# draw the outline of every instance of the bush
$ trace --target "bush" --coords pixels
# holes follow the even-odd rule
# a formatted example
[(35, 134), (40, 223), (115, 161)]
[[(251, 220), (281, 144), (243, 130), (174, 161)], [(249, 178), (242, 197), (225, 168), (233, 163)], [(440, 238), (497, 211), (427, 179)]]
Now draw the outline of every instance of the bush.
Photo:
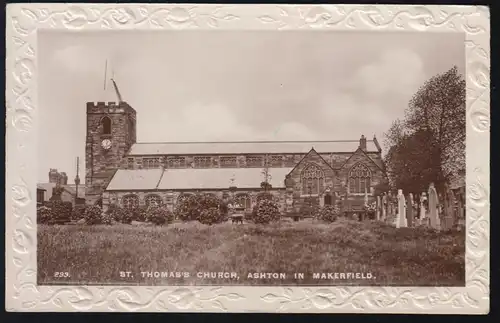
[(122, 223), (126, 224), (130, 224), (132, 222), (134, 213), (130, 210), (128, 210), (117, 205), (111, 205), (107, 213), (113, 220)]
[(58, 200), (53, 200), (55, 201), (48, 201), (45, 205), (51, 209), (51, 219), (48, 221), (52, 224), (61, 223), (65, 223), (71, 221), (72, 213), (73, 209), (72, 204), (71, 202), (66, 202)]
[(198, 221), (203, 224), (210, 225), (217, 223), (222, 223), (225, 219), (225, 218), (224, 214), (220, 212), (218, 208), (214, 207), (203, 210), (198, 218)]
[(50, 220), (52, 219), (52, 212), (50, 208), (45, 206), (42, 206), (37, 208), (37, 223), (40, 224), (50, 224)]
[(85, 205), (77, 205), (73, 208), (71, 216), (71, 220), (73, 220), (77, 221), (84, 218), (85, 211), (86, 207)]
[(85, 210), (84, 218), (87, 225), (90, 225), (103, 224), (105, 220), (100, 207), (96, 205), (91, 205), (93, 206), (87, 206)]
[(201, 212), (210, 208), (216, 208), (219, 210), (224, 204), (221, 199), (215, 196), (204, 194), (206, 195), (191, 195), (186, 197), (179, 202), (176, 206), (175, 213), (178, 218), (184, 221), (198, 220)]
[(133, 221), (146, 222), (148, 221), (148, 217), (147, 207), (142, 205), (140, 206), (138, 206), (129, 210), (127, 210), (130, 214), (131, 217)]
[(278, 204), (274, 201), (266, 199), (262, 199), (264, 200), (259, 201), (256, 207), (256, 212), (253, 213), (253, 220), (255, 223), (266, 224), (276, 221), (280, 220), (280, 213)]
[(337, 206), (330, 205), (326, 205), (320, 209), (319, 210), (317, 214), (317, 218), (324, 221), (329, 222), (333, 222), (339, 217), (340, 213), (340, 208)]
[(148, 221), (149, 221), (156, 225), (163, 225), (167, 223), (172, 223), (174, 219), (174, 216), (172, 212), (171, 212), (165, 207), (154, 206), (150, 206), (147, 210), (148, 216)]

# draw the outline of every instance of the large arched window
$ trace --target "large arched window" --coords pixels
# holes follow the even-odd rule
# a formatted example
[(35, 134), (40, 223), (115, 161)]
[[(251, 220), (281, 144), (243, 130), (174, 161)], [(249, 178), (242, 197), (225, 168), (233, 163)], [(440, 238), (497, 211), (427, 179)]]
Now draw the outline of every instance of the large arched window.
[(370, 194), (371, 182), (371, 172), (367, 166), (361, 163), (358, 163), (352, 167), (349, 173), (349, 192), (352, 193), (365, 193), (365, 191)]
[(101, 119), (102, 131), (103, 134), (111, 134), (111, 119), (108, 117), (106, 116)]
[(133, 195), (128, 195), (123, 197), (122, 202), (124, 208), (129, 209), (135, 208), (139, 206), (139, 200), (138, 196), (131, 194)]
[(236, 195), (235, 200), (236, 203), (245, 208), (245, 210), (250, 210), (251, 208), (251, 199), (249, 195), (245, 193), (241, 193)]
[(179, 203), (183, 201), (185, 199), (189, 197), (194, 195), (195, 194), (187, 193), (182, 193), (177, 199), (177, 203)]
[(161, 206), (162, 202), (161, 197), (157, 195), (148, 195), (145, 200), (146, 206), (146, 207), (155, 206)]
[(307, 195), (316, 195), (320, 194), (323, 190), (324, 182), (324, 173), (320, 167), (315, 164), (308, 164), (304, 169), (301, 176), (302, 186), (302, 194)]

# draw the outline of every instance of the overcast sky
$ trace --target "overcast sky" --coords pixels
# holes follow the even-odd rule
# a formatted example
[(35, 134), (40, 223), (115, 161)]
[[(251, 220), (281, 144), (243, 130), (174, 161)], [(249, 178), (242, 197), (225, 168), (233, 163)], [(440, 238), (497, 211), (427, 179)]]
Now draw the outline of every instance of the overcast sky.
[(465, 69), (464, 39), (460, 34), (375, 32), (275, 31), (234, 32), (230, 31), (206, 32), (187, 31), (153, 32), (136, 31), (84, 32), (41, 31), (38, 37), (39, 94), (40, 122), (38, 180), (47, 183), (49, 167), (66, 171), (72, 184), (75, 174), (75, 158), (81, 156), (81, 177), (84, 181), (86, 113), (86, 101), (118, 101), (110, 86), (104, 91), (105, 62), (108, 58), (108, 77), (112, 70), (123, 98), (137, 110), (137, 133), (139, 142), (183, 141), (280, 140), (357, 140), (363, 134), (371, 139), (375, 133), (382, 143), (383, 135), (394, 119), (402, 116), (410, 98), (427, 79), (456, 65), (463, 74)]

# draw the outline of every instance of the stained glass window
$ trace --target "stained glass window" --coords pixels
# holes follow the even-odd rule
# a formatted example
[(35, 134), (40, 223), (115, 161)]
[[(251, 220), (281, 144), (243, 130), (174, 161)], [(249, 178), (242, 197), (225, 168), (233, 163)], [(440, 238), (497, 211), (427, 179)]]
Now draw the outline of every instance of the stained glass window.
[(237, 166), (237, 162), (236, 157), (220, 157), (220, 166), (223, 167), (235, 167)]
[(128, 195), (122, 198), (124, 199), (122, 200), (124, 209), (125, 208), (130, 209), (138, 207), (139, 203), (139, 199), (138, 196), (134, 195)]
[(145, 200), (146, 204), (147, 207), (154, 206), (159, 206), (162, 204), (161, 197), (157, 195), (148, 195)]
[(251, 199), (249, 195), (245, 193), (240, 193), (242, 194), (238, 194), (235, 198), (235, 202), (241, 206), (245, 208), (245, 210), (250, 210), (251, 208)]
[(365, 191), (370, 194), (371, 182), (371, 172), (367, 166), (361, 163), (358, 163), (352, 167), (349, 173), (349, 192), (352, 193), (365, 193)]
[(319, 194), (323, 191), (324, 181), (324, 174), (321, 168), (314, 164), (308, 164), (304, 169), (302, 173), (301, 179), (302, 183), (302, 194), (306, 194), (315, 195)]
[(262, 167), (263, 165), (263, 160), (262, 156), (247, 156), (246, 159), (246, 165), (249, 167)]
[(212, 165), (212, 158), (208, 156), (201, 156), (199, 157), (194, 157), (194, 163), (195, 167), (200, 168), (210, 168)]
[(160, 158), (144, 158), (143, 161), (143, 168), (148, 169), (155, 168), (159, 168), (160, 166)]
[(186, 162), (185, 157), (169, 157), (167, 160), (168, 167), (171, 168), (185, 168), (186, 166)]

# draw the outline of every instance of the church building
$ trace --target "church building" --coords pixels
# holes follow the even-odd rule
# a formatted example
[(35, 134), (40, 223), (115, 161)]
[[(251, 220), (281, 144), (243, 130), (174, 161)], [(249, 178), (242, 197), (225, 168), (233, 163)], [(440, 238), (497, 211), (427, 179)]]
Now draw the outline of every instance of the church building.
[(319, 205), (328, 204), (336, 198), (346, 199), (353, 210), (362, 208), (366, 197), (372, 200), (373, 188), (386, 179), (380, 146), (376, 138), (369, 140), (362, 135), (357, 140), (250, 142), (136, 142), (137, 113), (127, 102), (87, 102), (86, 168), (85, 189), (86, 204), (102, 204), (104, 211), (113, 203), (129, 208), (140, 205), (161, 204), (173, 210), (180, 199), (189, 194), (214, 194), (221, 198), (234, 197), (249, 211), (255, 203), (258, 195), (263, 192), (262, 183), (267, 181), (271, 186), (268, 190), (279, 203), (283, 212), (297, 212), (305, 201), (315, 200)]

